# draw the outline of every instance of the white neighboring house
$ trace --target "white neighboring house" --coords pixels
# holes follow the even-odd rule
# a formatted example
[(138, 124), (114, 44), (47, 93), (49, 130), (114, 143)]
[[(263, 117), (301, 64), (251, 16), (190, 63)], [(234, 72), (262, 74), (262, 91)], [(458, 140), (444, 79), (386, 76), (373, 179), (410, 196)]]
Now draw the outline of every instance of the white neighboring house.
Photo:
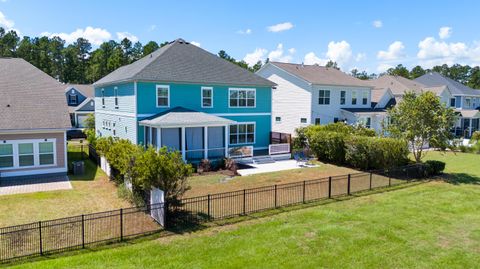
[(257, 74), (272, 81), (278, 85), (272, 92), (272, 131), (285, 133), (296, 134), (294, 129), (312, 124), (326, 124), (334, 122), (343, 121), (349, 124), (355, 124), (360, 123), (377, 130), (383, 120), (386, 113), (384, 108), (378, 107), (372, 107), (372, 86), (361, 80), (346, 74), (337, 69), (316, 65), (310, 65), (273, 62), (269, 62), (260, 69)]

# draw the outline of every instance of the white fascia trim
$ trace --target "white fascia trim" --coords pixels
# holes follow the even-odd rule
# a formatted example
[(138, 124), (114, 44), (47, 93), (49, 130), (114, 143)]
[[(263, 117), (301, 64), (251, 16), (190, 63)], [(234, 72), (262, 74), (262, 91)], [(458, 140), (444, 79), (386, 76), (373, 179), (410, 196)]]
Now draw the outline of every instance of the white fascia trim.
[(65, 172), (65, 173), (69, 170), (65, 167), (60, 167), (62, 168), (41, 169), (31, 170), (20, 171), (4, 172), (1, 173), (1, 177), (7, 177), (24, 176), (35, 175), (46, 174), (61, 173)]
[(63, 133), (72, 128), (66, 128), (64, 129), (33, 129), (24, 130), (22, 129), (18, 130), (12, 129), (14, 130), (0, 130), (0, 134), (22, 134), (41, 133)]
[(135, 118), (136, 117), (135, 113), (127, 112), (112, 111), (106, 110), (96, 110), (95, 113), (107, 115), (120, 116)]

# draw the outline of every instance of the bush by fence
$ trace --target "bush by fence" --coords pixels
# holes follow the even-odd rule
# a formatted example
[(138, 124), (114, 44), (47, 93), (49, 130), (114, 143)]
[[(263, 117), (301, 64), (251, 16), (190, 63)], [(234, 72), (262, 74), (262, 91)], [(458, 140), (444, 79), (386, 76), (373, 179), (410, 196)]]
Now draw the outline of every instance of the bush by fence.
[(164, 229), (150, 215), (153, 210), (165, 210), (166, 223), (168, 228), (177, 229), (185, 225), (190, 226), (209, 221), (244, 215), (265, 210), (292, 205), (311, 202), (399, 184), (405, 181), (427, 177), (427, 168), (423, 165), (412, 165), (393, 169), (370, 172), (363, 172), (291, 183), (235, 191), (182, 199), (174, 203), (158, 204), (150, 205), (77, 216), (22, 225), (0, 228), (0, 262), (22, 257), (42, 255), (67, 250), (84, 248), (89, 245), (105, 242), (118, 241), (136, 236), (157, 232)]

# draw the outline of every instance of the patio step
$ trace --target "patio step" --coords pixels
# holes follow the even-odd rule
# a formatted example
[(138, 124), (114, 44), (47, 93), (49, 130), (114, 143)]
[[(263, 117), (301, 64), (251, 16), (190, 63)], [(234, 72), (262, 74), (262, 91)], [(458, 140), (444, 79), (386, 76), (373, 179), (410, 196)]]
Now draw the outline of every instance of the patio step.
[(262, 164), (273, 163), (277, 162), (270, 156), (268, 155), (266, 156), (259, 156), (253, 157), (253, 162), (256, 164)]

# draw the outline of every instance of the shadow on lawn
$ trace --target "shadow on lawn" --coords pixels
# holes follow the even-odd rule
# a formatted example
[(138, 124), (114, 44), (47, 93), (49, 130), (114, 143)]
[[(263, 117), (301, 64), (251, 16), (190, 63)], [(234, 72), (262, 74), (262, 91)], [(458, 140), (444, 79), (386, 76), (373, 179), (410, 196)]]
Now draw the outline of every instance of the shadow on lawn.
[(450, 173), (444, 175), (443, 179), (445, 182), (456, 185), (463, 184), (467, 184), (480, 185), (480, 177), (474, 176), (470, 174), (464, 173)]
[[(79, 152), (80, 151), (70, 151), (68, 152), (68, 156), (69, 176), (70, 180), (77, 181), (92, 181), (96, 178), (97, 169), (99, 169), (99, 167), (88, 158), (88, 154)], [(72, 162), (75, 161), (84, 161), (85, 169), (85, 173), (82, 175), (75, 175), (71, 174), (71, 170)]]

